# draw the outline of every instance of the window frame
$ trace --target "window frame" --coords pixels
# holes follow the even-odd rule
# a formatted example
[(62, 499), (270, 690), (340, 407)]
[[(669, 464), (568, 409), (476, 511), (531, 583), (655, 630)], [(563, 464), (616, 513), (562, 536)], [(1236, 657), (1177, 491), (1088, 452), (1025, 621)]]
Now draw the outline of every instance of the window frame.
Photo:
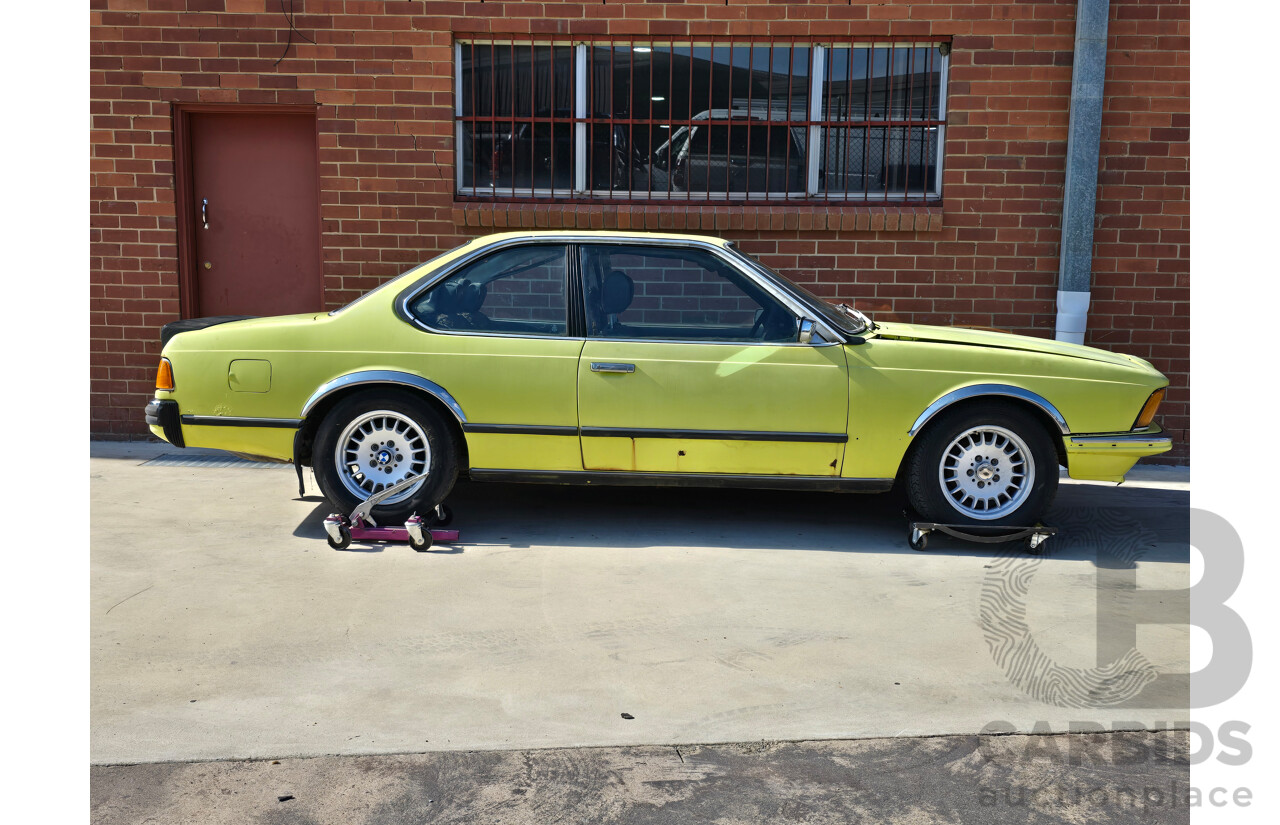
[[(725, 342), (668, 339), (592, 338), (586, 335), (585, 296), (582, 289), (580, 247), (584, 245), (620, 245), (657, 246), (667, 249), (694, 249), (708, 252), (755, 283), (802, 321), (807, 320), (814, 322), (815, 339), (809, 342), (732, 342), (736, 346), (814, 347), (843, 345), (847, 339), (827, 318), (825, 314), (782, 286), (774, 283), (773, 277), (736, 251), (733, 246), (693, 239), (675, 241), (665, 238), (577, 234), (539, 237), (518, 236), (483, 245), (437, 270), (426, 273), (401, 290), (394, 300), (393, 311), (401, 321), (428, 334), (563, 341), (606, 340), (619, 343), (703, 344), (723, 346)], [(441, 330), (426, 324), (410, 310), (410, 304), (425, 292), (482, 258), (509, 247), (529, 244), (568, 246), (568, 265), (566, 269), (569, 321), (565, 335), (521, 334), (476, 330)]]
[[(720, 273), (705, 268), (696, 257), (709, 257), (726, 270), (734, 273), (753, 286), (777, 308), (791, 315), (794, 321), (794, 338), (782, 341), (774, 340), (754, 340), (742, 337), (718, 337), (710, 335), (683, 337), (639, 336), (635, 337), (593, 334), (589, 324), (582, 330), (587, 340), (614, 342), (639, 342), (663, 344), (674, 343), (699, 343), (724, 345), (761, 344), (782, 345), (800, 343), (798, 338), (805, 313), (797, 311), (769, 289), (755, 273), (744, 271), (727, 258), (710, 251), (683, 244), (673, 244), (656, 247), (670, 258), (676, 258), (704, 269), (740, 290), (743, 296), (759, 304), (759, 299)], [(643, 246), (637, 251), (627, 250), (628, 245), (614, 240), (602, 240), (597, 242), (577, 244), (579, 278), (585, 279), (587, 271), (582, 252), (587, 248), (607, 248), (638, 256), (644, 255)], [(585, 281), (581, 290), (585, 316), (590, 319), (595, 308), (587, 306), (588, 298)], [(710, 329), (710, 327), (675, 323), (672, 327), (686, 327), (690, 329)], [(628, 270), (618, 269), (625, 276)], [(633, 284), (643, 283), (633, 278)], [(759, 309), (767, 309), (761, 304)]]
[[(517, 239), (523, 242), (487, 246), (454, 262), (445, 271), (427, 276), (427, 280), (420, 280), (403, 292), (396, 300), (397, 313), (417, 327), (435, 334), (550, 340), (579, 340), (576, 308), (582, 303), (572, 286), (578, 262), (577, 243), (557, 238), (536, 239)], [(565, 317), (563, 333), (523, 333), (478, 329), (444, 329), (428, 324), (410, 306), (427, 293), (486, 259), (516, 246), (536, 244), (542, 246), (560, 246), (564, 248), (564, 285)]]
[[(764, 43), (753, 37), (668, 39), (634, 38), (579, 41), (532, 37), (524, 39), (477, 36), (455, 37), (453, 50), (454, 92), (454, 199), (460, 202), (493, 203), (554, 202), (558, 203), (675, 204), (682, 202), (701, 205), (801, 203), (848, 207), (863, 205), (889, 206), (938, 205), (942, 204), (951, 45), (950, 36), (931, 38), (852, 38), (848, 40), (789, 38), (780, 43), (771, 37)], [(606, 125), (611, 121), (590, 116), (588, 50), (594, 47), (703, 48), (722, 46), (733, 48), (778, 47), (810, 49), (808, 119), (800, 121), (779, 120), (775, 123), (807, 130), (804, 191), (754, 192), (671, 192), (588, 188), (588, 125)], [(935, 180), (931, 191), (878, 192), (822, 191), (818, 170), (827, 129), (839, 122), (823, 118), (826, 59), (831, 49), (878, 49), (925, 48), (936, 49), (938, 62), (937, 117), (895, 119), (890, 116), (876, 122), (875, 129), (884, 129), (887, 154), (892, 129), (936, 129)], [(463, 114), (463, 47), (480, 45), (518, 47), (572, 47), (573, 118), (549, 118), (553, 124), (572, 123), (573, 187), (464, 186), (464, 124), (469, 116)], [(694, 126), (694, 117), (672, 120), (673, 125)], [(516, 122), (537, 120), (532, 116), (513, 118)], [(760, 123), (774, 124), (772, 117)], [(866, 118), (868, 130), (873, 120)]]

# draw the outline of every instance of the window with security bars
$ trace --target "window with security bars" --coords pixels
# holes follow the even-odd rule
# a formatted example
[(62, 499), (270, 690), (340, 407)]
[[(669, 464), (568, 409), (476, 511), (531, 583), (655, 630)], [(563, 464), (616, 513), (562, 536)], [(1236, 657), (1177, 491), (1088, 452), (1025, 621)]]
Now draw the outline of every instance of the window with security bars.
[(508, 200), (550, 199), (595, 202), (803, 200), (850, 203), (925, 202), (940, 199), (948, 43), (887, 40), (849, 43), (774, 41), (564, 43), (473, 40), (456, 42), (457, 193), (461, 199)]

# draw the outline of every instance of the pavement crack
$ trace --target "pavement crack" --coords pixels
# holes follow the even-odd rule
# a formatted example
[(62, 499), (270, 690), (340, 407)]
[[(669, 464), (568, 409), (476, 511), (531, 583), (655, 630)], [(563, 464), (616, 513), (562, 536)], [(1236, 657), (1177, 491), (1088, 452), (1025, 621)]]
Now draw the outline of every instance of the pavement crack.
[(684, 760), (680, 750), (677, 746), (674, 749), (682, 764), (684, 763)]
[(138, 591), (116, 603), (107, 610), (104, 615), (108, 614), (116, 607), (150, 589), (155, 586), (152, 584)]

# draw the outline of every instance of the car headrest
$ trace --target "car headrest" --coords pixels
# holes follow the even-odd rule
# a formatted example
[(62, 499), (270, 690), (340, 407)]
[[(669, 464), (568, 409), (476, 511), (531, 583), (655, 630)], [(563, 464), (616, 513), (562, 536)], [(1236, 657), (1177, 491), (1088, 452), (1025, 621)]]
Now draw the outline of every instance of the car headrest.
[(630, 277), (616, 270), (610, 270), (604, 279), (602, 286), (602, 307), (605, 315), (615, 315), (624, 312), (631, 304), (634, 294), (634, 282)]
[(435, 311), (443, 313), (453, 313), (459, 311), (458, 307), (460, 302), (460, 283), (451, 281), (441, 285), (433, 291), (433, 303)]
[(459, 281), (457, 296), (458, 303), (456, 312), (473, 313), (478, 311), (484, 302), (487, 292), (487, 284), (474, 283), (465, 280)]

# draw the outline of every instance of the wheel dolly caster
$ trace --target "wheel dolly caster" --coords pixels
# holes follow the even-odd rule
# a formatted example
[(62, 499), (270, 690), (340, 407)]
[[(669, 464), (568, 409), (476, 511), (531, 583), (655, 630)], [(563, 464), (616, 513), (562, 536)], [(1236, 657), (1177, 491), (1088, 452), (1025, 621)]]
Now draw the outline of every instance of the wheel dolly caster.
[(371, 515), (372, 509), (382, 501), (419, 480), (419, 476), (413, 476), (377, 493), (359, 504), (349, 516), (338, 513), (332, 514), (324, 519), (327, 542), (334, 550), (346, 550), (353, 540), (368, 541), (406, 541), (416, 552), (426, 552), (437, 542), (447, 542), (458, 541), (459, 531), (440, 529), (452, 521), (452, 511), (443, 503), (435, 505), (428, 520), (416, 515), (411, 516), (402, 527), (379, 527)]

